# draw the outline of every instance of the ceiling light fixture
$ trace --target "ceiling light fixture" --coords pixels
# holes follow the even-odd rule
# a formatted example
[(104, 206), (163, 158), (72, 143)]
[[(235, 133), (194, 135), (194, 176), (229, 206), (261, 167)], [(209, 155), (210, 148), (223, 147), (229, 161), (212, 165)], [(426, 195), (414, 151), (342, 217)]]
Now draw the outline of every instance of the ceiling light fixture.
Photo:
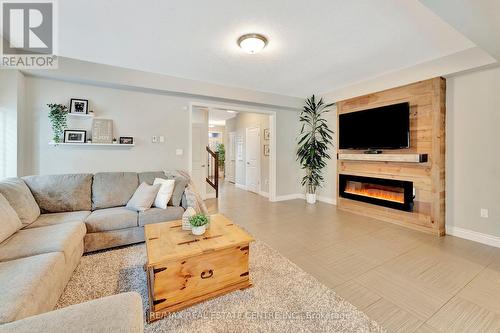
[(237, 42), (240, 48), (247, 53), (251, 54), (255, 54), (261, 51), (264, 49), (268, 42), (267, 38), (265, 36), (258, 34), (253, 33), (251, 34), (247, 34), (240, 37)]
[(227, 113), (236, 113), (236, 111), (230, 110), (226, 110)]

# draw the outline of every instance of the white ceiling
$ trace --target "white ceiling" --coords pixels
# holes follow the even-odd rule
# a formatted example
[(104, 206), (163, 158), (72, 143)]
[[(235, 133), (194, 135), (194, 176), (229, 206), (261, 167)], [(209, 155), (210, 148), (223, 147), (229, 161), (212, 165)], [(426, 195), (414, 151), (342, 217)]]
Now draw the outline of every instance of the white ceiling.
[[(196, 1), (192, 0), (172, 1), (92, 0), (59, 0), (59, 54), (67, 57), (232, 86), (292, 96), (303, 97), (313, 93), (323, 93), (390, 72), (456, 53), (476, 46), (416, 0), (317, 0), (313, 1), (295, 0), (282, 1), (272, 0), (239, 1), (229, 0)], [(270, 39), (267, 47), (261, 54), (249, 55), (237, 48), (236, 40), (240, 35), (253, 32), (262, 33)]]
[(236, 116), (237, 112), (230, 110), (229, 111), (225, 109), (211, 108), (210, 108), (208, 112), (209, 118), (209, 123), (210, 125), (221, 126), (225, 126), (226, 122), (226, 120), (230, 119)]

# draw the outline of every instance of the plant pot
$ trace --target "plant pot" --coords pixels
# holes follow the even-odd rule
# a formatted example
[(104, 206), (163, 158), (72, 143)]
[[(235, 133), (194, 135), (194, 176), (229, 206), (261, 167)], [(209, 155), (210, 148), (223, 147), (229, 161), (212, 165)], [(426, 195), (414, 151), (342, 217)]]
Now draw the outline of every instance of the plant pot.
[(206, 225), (202, 225), (204, 226), (200, 226), (196, 227), (192, 226), (191, 231), (193, 235), (199, 236), (204, 234), (206, 230)]
[(316, 193), (306, 193), (306, 202), (309, 204), (315, 204), (316, 202)]

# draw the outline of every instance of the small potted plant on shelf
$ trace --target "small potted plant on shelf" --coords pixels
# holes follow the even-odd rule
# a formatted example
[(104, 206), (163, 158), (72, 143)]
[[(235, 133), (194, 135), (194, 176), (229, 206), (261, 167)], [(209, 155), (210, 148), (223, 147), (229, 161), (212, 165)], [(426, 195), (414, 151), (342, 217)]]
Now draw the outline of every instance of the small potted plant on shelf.
[(60, 104), (47, 104), (50, 110), (48, 117), (53, 131), (53, 143), (60, 143), (63, 141), (64, 131), (67, 126), (67, 116), (68, 110), (67, 106)]
[(209, 218), (206, 215), (202, 214), (197, 214), (189, 218), (189, 222), (192, 228), (191, 229), (192, 234), (195, 235), (199, 236), (204, 234), (206, 230), (206, 227), (209, 222)]

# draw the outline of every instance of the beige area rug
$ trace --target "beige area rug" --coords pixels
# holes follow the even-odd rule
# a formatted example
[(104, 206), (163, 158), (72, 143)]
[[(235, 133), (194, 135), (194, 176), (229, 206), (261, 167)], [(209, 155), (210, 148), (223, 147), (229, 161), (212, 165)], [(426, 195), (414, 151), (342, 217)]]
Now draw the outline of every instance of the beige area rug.
[[(237, 291), (196, 305), (153, 323), (145, 325), (145, 332), (338, 332), (385, 332), (380, 326), (328, 288), (273, 249), (261, 242), (256, 242), (251, 245), (250, 260), (250, 276), (254, 287), (241, 291)], [(146, 275), (142, 267), (146, 261), (145, 244), (132, 246), (86, 255), (82, 259), (59, 301), (58, 308), (126, 291), (135, 291), (141, 294), (145, 312), (147, 308), (147, 298)]]

